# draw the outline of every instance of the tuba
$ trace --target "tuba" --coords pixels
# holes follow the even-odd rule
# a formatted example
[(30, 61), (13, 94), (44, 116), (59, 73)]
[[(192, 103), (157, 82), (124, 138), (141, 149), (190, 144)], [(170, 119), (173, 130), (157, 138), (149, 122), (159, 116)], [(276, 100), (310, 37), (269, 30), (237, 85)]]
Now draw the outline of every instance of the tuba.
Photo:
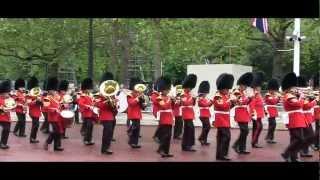
[(147, 105), (147, 101), (146, 103), (147, 98), (145, 94), (144, 96), (144, 91), (146, 91), (147, 87), (143, 84), (137, 84), (134, 86), (134, 90), (138, 92), (139, 93), (139, 97), (138, 95), (139, 99), (140, 105), (142, 109), (146, 109), (145, 108)]
[(112, 80), (107, 80), (103, 82), (102, 82), (99, 88), (100, 91), (99, 91), (101, 95), (107, 99), (106, 101), (108, 105), (114, 109), (116, 108), (116, 103), (112, 98), (112, 96), (115, 96), (118, 92), (120, 88), (119, 89), (119, 85), (116, 81)]
[(3, 110), (5, 111), (9, 111), (14, 109), (14, 107), (15, 109), (17, 105), (15, 100), (13, 98), (9, 97), (10, 98), (6, 98), (4, 102), (4, 105)]
[(29, 96), (36, 97), (42, 96), (41, 95), (42, 91), (41, 91), (40, 87), (34, 87), (36, 88), (32, 88), (29, 92)]

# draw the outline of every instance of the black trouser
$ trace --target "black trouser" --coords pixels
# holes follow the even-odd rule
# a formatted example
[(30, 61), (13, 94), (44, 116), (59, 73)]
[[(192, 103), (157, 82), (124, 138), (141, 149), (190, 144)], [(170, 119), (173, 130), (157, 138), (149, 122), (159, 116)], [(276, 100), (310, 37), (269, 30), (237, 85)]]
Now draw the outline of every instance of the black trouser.
[(48, 144), (52, 144), (50, 143), (54, 142), (54, 149), (59, 148), (57, 147), (61, 147), (61, 133), (59, 131), (59, 127), (57, 122), (49, 122), (49, 127), (50, 125), (49, 131), (49, 135), (46, 141), (47, 143)]
[(131, 123), (129, 134), (129, 145), (134, 144), (134, 145), (138, 145), (139, 136), (140, 132), (140, 120), (134, 119), (136, 120), (131, 120), (132, 123)]
[(182, 149), (187, 149), (192, 147), (195, 143), (195, 130), (193, 122), (193, 120), (184, 120), (184, 129), (182, 141)]
[(315, 147), (316, 147), (320, 148), (320, 120), (316, 120), (315, 125), (315, 138), (316, 136), (315, 141)]
[(305, 128), (291, 128), (293, 129), (289, 129), (290, 139), (290, 143), (288, 147), (286, 149), (284, 153), (285, 156), (289, 157), (294, 160), (296, 160), (298, 156), (297, 155), (300, 150), (305, 146), (304, 129)]
[(242, 123), (238, 122), (238, 123), (240, 130), (240, 134), (237, 140), (235, 141), (234, 146), (240, 150), (241, 151), (245, 151), (246, 149), (246, 143), (247, 137), (249, 132), (248, 123)]
[(89, 118), (84, 118), (85, 123), (86, 121), (85, 126), (85, 130), (84, 133), (85, 131), (84, 140), (85, 141), (91, 142), (92, 141), (93, 125), (93, 120)]
[(114, 135), (116, 124), (116, 118), (114, 116), (114, 121), (112, 121), (112, 126), (113, 132), (112, 139), (114, 139)]
[(105, 152), (106, 150), (110, 148), (111, 141), (113, 136), (114, 128), (113, 126), (114, 122), (115, 121), (102, 121), (101, 123), (103, 126), (103, 130), (102, 143), (101, 152)]
[(14, 131), (12, 132), (17, 133), (18, 131), (18, 135), (21, 136), (25, 134), (26, 119), (26, 115), (23, 113), (16, 113), (18, 120), (14, 128)]
[(0, 143), (6, 145), (7, 145), (8, 140), (9, 136), (11, 123), (9, 122), (0, 122), (0, 126), (2, 126), (2, 130)]
[(263, 128), (263, 126), (261, 118), (257, 118), (255, 121), (253, 118), (253, 122), (252, 137), (252, 145), (257, 144), (258, 144), (259, 137)]
[(199, 140), (201, 140), (205, 142), (207, 142), (207, 140), (208, 134), (211, 128), (209, 118), (205, 117), (200, 117), (200, 119), (202, 123), (202, 131), (200, 137), (199, 135)]
[(126, 123), (128, 130), (131, 126), (131, 124), (130, 119), (129, 120), (128, 118)]
[(167, 154), (169, 154), (170, 147), (170, 143), (172, 134), (172, 125), (159, 125), (159, 133), (160, 137), (159, 135), (160, 143), (159, 148), (158, 150), (163, 152)]
[(313, 130), (311, 123), (309, 126), (303, 129), (304, 142), (304, 146), (302, 151), (304, 154), (308, 154), (309, 152), (309, 146), (315, 142), (316, 140), (315, 134)]
[(268, 130), (267, 135), (265, 139), (268, 140), (274, 140), (274, 134), (276, 127), (276, 121), (275, 117), (269, 117), (268, 120), (269, 124), (268, 122)]
[(80, 131), (81, 135), (85, 135), (86, 133), (86, 125), (87, 127), (86, 122), (86, 118), (82, 118), (82, 123)]
[(43, 112), (44, 119), (44, 123), (43, 121), (41, 128), (39, 129), (45, 132), (48, 132), (49, 130), (48, 114), (47, 112)]
[(160, 140), (160, 123), (157, 127), (155, 132), (153, 138), (159, 138)]
[(176, 116), (178, 117), (175, 117), (174, 133), (174, 138), (180, 137), (182, 133), (183, 125), (183, 121), (181, 116)]
[(79, 120), (79, 111), (77, 107), (77, 110), (75, 112), (75, 121), (78, 125), (80, 123)]
[(217, 143), (216, 158), (220, 158), (224, 157), (228, 155), (230, 140), (231, 139), (230, 128), (228, 127), (220, 127), (218, 128), (217, 129)]
[(39, 127), (39, 118), (35, 117), (31, 117), (32, 121), (31, 133), (30, 134), (30, 139), (35, 139), (37, 138), (37, 134)]

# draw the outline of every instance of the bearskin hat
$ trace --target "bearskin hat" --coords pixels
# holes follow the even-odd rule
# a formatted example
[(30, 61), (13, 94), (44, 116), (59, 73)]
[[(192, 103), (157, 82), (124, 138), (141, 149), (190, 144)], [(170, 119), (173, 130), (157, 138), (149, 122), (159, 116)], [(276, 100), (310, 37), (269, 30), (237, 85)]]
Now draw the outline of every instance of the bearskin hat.
[(268, 81), (267, 88), (269, 90), (279, 90), (279, 84), (277, 80), (278, 79), (272, 79)]
[(237, 82), (237, 85), (241, 85), (250, 86), (253, 80), (253, 73), (249, 72), (248, 72), (244, 74), (240, 76), (240, 77)]
[(297, 77), (295, 73), (293, 72), (286, 74), (282, 80), (281, 85), (282, 90), (286, 90), (292, 87), (297, 86)]
[(69, 86), (69, 82), (67, 80), (64, 80), (60, 81), (58, 90), (61, 91), (67, 91)]
[(15, 82), (14, 86), (15, 90), (17, 90), (22, 87), (25, 87), (25, 83), (24, 79), (20, 78), (18, 78)]
[(199, 94), (206, 94), (210, 92), (210, 85), (208, 81), (202, 81), (199, 86), (198, 91)]
[(7, 79), (7, 80), (2, 81), (0, 84), (0, 93), (9, 93), (11, 90), (11, 81)]
[(81, 86), (81, 90), (93, 89), (93, 80), (90, 78), (86, 78), (82, 81)]
[(52, 77), (48, 79), (46, 86), (46, 90), (49, 90), (47, 91), (52, 90), (57, 90), (58, 88), (59, 81), (58, 81), (57, 77)]
[(197, 76), (194, 74), (190, 74), (188, 75), (187, 75), (182, 84), (183, 89), (184, 88), (188, 88), (191, 89), (195, 88), (197, 81)]
[(307, 83), (307, 79), (303, 76), (298, 76), (297, 79), (297, 87), (307, 87), (308, 86)]
[(153, 84), (153, 88), (155, 91), (159, 91), (158, 84), (158, 83), (161, 78), (160, 76), (159, 78), (157, 78), (155, 82)]
[(39, 83), (37, 78), (34, 76), (33, 76), (28, 80), (27, 85), (27, 89), (29, 90), (35, 87), (38, 87), (39, 86), (38, 82)]
[(216, 82), (216, 86), (218, 90), (227, 89), (232, 89), (234, 82), (234, 78), (232, 74), (222, 73), (224, 74), (222, 74), (217, 78)]
[(253, 73), (253, 78), (251, 86), (251, 87), (255, 88), (253, 87), (261, 87), (263, 83), (264, 79), (264, 73), (262, 72), (255, 72), (257, 73)]
[(110, 80), (114, 80), (114, 77), (112, 73), (110, 72), (105, 72), (102, 76), (100, 82), (100, 84), (105, 81)]
[(158, 81), (156, 86), (158, 90), (159, 91), (170, 90), (171, 88), (172, 82), (171, 84), (171, 79), (169, 77), (165, 76), (164, 77), (160, 77)]
[(137, 77), (134, 77), (130, 79), (129, 88), (130, 90), (134, 90), (134, 86), (137, 84), (139, 84), (143, 83), (141, 79)]
[(319, 86), (319, 82), (320, 84), (319, 80), (320, 82), (319, 75), (320, 77), (319, 72), (315, 74), (314, 74), (312, 78), (313, 84), (313, 88), (318, 88)]

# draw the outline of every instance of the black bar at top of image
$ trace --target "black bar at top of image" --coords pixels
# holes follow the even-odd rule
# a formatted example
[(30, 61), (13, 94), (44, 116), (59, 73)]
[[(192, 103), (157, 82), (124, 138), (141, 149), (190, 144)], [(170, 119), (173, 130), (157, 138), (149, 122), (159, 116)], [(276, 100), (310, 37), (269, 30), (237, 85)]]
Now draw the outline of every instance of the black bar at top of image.
[[(209, 17), (216, 18), (223, 17), (238, 18), (261, 17), (282, 17), (293, 18), (297, 17), (304, 18), (308, 17), (313, 18), (318, 18), (320, 13), (319, 6), (319, 0), (297, 0), (293, 1), (281, 0), (261, 0), (257, 1), (249, 0), (195, 0), (184, 1), (174, 0), (169, 1), (163, 0), (153, 1), (121, 1), (117, 0), (107, 1), (94, 1), (66, 1), (62, 2), (58, 1), (53, 1), (49, 3), (30, 3), (30, 1), (20, 2), (10, 6), (2, 5), (0, 13), (0, 17), (31, 17), (35, 18), (40, 17), (86, 18), (90, 17), (94, 18), (98, 17), (149, 18), (157, 17), (160, 18), (204, 18)], [(11, 3), (9, 0), (2, 3)]]

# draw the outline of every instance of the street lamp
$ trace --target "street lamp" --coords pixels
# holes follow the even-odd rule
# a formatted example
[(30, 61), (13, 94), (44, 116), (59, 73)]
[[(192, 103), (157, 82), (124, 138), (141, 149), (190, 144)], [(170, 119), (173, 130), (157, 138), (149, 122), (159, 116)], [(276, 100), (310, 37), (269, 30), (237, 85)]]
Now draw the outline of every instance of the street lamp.
[(234, 48), (238, 48), (238, 46), (234, 45), (230, 45), (232, 46), (224, 46), (225, 48), (229, 48), (229, 58), (230, 64), (232, 64), (231, 55), (231, 49)]

